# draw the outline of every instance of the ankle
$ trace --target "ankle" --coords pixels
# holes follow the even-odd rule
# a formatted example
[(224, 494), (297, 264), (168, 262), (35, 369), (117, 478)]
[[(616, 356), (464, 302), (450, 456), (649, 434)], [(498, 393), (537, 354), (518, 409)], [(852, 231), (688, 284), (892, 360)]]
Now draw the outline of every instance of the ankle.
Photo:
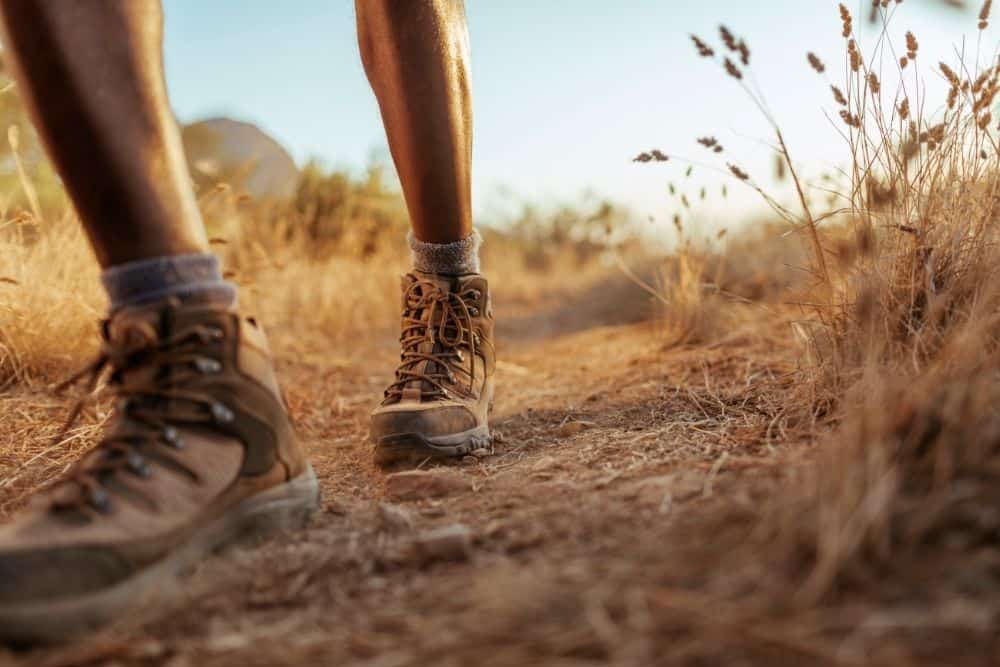
[(457, 275), (476, 274), (480, 272), (479, 249), (483, 239), (475, 229), (468, 237), (449, 243), (429, 243), (418, 240), (411, 232), (408, 237), (414, 269), (425, 273), (441, 275)]
[(108, 295), (112, 312), (128, 307), (140, 305), (172, 297), (186, 303), (207, 303), (233, 306), (236, 302), (236, 287), (223, 279), (219, 260), (213, 255), (206, 253), (158, 257), (140, 260), (110, 267), (103, 272), (101, 278)]

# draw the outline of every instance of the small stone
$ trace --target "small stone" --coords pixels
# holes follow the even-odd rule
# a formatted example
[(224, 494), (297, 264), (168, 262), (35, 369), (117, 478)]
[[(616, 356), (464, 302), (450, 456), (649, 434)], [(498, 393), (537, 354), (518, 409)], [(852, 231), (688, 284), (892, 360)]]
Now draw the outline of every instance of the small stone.
[(580, 421), (568, 421), (560, 426), (557, 432), (560, 437), (569, 437), (584, 432), (594, 424), (590, 422)]
[(461, 561), (469, 558), (471, 551), (471, 532), (469, 528), (461, 524), (454, 524), (422, 533), (417, 539), (415, 546), (418, 554), (428, 561)]
[(409, 471), (391, 474), (387, 478), (387, 495), (391, 500), (402, 501), (441, 497), (473, 490), (473, 482), (462, 474), (447, 470), (433, 470), (431, 471)]
[(325, 503), (324, 508), (324, 512), (337, 516), (345, 516), (349, 513), (350, 509), (346, 503), (339, 499), (334, 498)]
[(378, 516), (383, 528), (394, 531), (403, 531), (410, 530), (413, 526), (413, 518), (409, 511), (397, 505), (383, 502), (378, 504), (377, 510)]
[(213, 653), (224, 653), (239, 650), (248, 647), (251, 642), (249, 637), (243, 634), (233, 633), (211, 637), (206, 643), (206, 649)]
[(420, 512), (422, 516), (432, 518), (437, 518), (445, 516), (448, 512), (444, 508), (438, 505), (427, 507)]
[(555, 456), (547, 455), (538, 459), (532, 464), (531, 469), (534, 471), (539, 471), (549, 469), (547, 468), (559, 467), (560, 461)]
[(167, 648), (165, 644), (156, 640), (146, 640), (135, 643), (130, 647), (129, 656), (133, 658), (152, 660), (161, 657), (167, 653)]
[(661, 503), (664, 496), (669, 496), (672, 501), (681, 502), (689, 500), (702, 494), (704, 485), (704, 475), (694, 471), (687, 471), (637, 480), (628, 486), (627, 493), (630, 497), (649, 503)]

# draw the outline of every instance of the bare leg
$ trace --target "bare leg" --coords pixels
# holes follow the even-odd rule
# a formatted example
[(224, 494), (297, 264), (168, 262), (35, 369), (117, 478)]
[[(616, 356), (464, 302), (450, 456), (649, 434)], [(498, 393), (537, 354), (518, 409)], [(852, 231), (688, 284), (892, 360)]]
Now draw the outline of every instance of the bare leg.
[(207, 245), (175, 121), (167, 100), (162, 65), (162, 10), (157, 0), (106, 0), (81, 2), (60, 0), (0, 0), (5, 54), (11, 64), (22, 97), (72, 198), (103, 267), (159, 256), (205, 252)]
[(469, 44), (463, 0), (356, 0), (359, 41), (364, 66), (379, 103), (391, 150), (402, 184), (415, 235), (422, 242), (447, 243), (468, 237), (472, 231), (470, 173), (472, 129), (472, 113), (469, 77)]

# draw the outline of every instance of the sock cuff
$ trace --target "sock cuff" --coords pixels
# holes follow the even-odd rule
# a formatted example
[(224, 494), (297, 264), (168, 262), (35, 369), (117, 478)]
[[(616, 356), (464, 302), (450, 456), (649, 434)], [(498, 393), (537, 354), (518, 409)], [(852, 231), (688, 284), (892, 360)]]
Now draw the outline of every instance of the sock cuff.
[(479, 273), (480, 269), (479, 250), (482, 243), (482, 238), (478, 231), (474, 230), (468, 237), (450, 243), (429, 243), (421, 241), (410, 232), (408, 238), (414, 270), (427, 273), (447, 275), (459, 275)]
[(134, 306), (174, 296), (187, 300), (234, 304), (236, 300), (236, 288), (223, 279), (220, 261), (211, 253), (159, 257), (140, 260), (110, 267), (102, 272), (101, 279), (109, 298), (112, 311), (128, 306)]

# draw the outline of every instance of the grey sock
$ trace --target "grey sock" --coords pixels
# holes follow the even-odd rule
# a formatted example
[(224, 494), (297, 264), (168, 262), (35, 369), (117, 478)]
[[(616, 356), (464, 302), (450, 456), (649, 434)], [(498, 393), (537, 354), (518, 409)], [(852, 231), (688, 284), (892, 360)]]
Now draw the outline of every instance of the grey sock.
[(175, 296), (184, 302), (215, 303), (225, 305), (234, 305), (236, 301), (236, 290), (233, 285), (223, 280), (219, 260), (212, 254), (188, 254), (190, 255), (166, 256), (136, 261), (111, 267), (102, 272), (101, 279), (110, 299), (110, 309), (114, 311), (127, 306), (139, 305)]
[(416, 270), (428, 273), (447, 275), (459, 275), (480, 273), (479, 249), (482, 242), (480, 234), (474, 230), (471, 235), (463, 239), (448, 243), (428, 243), (418, 240), (411, 232), (408, 237), (413, 265)]

